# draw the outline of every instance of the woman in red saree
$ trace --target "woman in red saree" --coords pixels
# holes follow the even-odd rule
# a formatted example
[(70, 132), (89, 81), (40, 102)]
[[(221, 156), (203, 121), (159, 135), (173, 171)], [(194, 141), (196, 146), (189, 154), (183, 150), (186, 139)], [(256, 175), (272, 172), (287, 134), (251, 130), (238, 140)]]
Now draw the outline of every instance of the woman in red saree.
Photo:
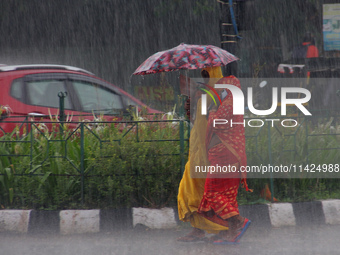
[[(222, 91), (218, 91), (222, 98), (222, 104), (218, 107), (213, 108), (209, 112), (206, 137), (206, 145), (208, 154), (209, 166), (218, 169), (218, 166), (236, 170), (235, 172), (227, 171), (214, 172), (210, 171), (207, 174), (204, 193), (198, 211), (201, 215), (213, 222), (229, 228), (229, 230), (220, 233), (220, 240), (215, 241), (215, 243), (222, 243), (237, 242), (241, 237), (250, 224), (249, 220), (240, 216), (238, 208), (237, 197), (238, 189), (240, 184), (249, 190), (246, 181), (246, 175), (239, 171), (242, 166), (246, 166), (245, 139), (245, 133), (243, 121), (243, 115), (233, 115), (233, 98), (231, 92), (226, 89)], [(239, 80), (234, 76), (229, 76), (219, 80), (216, 84), (230, 84), (241, 88)], [(227, 124), (221, 124), (213, 126), (214, 119), (219, 119), (228, 120)]]

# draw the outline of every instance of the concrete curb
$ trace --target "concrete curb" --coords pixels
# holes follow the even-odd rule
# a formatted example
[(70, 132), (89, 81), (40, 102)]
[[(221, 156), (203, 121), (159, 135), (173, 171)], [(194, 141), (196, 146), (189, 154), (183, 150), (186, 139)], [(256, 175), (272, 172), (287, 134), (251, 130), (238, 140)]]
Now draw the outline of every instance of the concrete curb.
[[(155, 229), (161, 229), (174, 228), (179, 225), (178, 217), (176, 208), (149, 209), (147, 208), (119, 208), (121, 209), (88, 210), (72, 210), (50, 211), (22, 210), (0, 210), (0, 232), (29, 233), (58, 233), (63, 235), (88, 233), (111, 232), (117, 230), (137, 227), (141, 225), (148, 228)], [(296, 226), (308, 224), (340, 224), (340, 199), (297, 203), (278, 203), (268, 204), (246, 205), (240, 206), (240, 211), (241, 215), (252, 220), (252, 225), (259, 225), (267, 227), (273, 227)]]

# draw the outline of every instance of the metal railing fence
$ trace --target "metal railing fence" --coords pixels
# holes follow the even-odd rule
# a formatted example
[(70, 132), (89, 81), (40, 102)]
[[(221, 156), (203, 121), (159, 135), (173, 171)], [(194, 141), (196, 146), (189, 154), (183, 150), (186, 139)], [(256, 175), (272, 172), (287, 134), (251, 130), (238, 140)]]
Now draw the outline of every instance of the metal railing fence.
[[(96, 177), (105, 178), (121, 175), (107, 170), (98, 173), (96, 167), (105, 168), (104, 161), (115, 156), (110, 154), (115, 148), (122, 147), (127, 143), (158, 143), (162, 144), (157, 150), (156, 154), (142, 154), (153, 158), (162, 157), (162, 159), (168, 157), (177, 169), (172, 169), (176, 176), (174, 177), (178, 182), (184, 169), (188, 154), (190, 129), (187, 121), (183, 120), (155, 121), (135, 121), (113, 122), (98, 121), (94, 122), (48, 122), (44, 123), (25, 120), (10, 134), (3, 133), (0, 139), (0, 184), (8, 192), (8, 196), (12, 197), (14, 178), (39, 176), (45, 181), (50, 177), (70, 177), (77, 178), (77, 187), (81, 189), (76, 191), (78, 199), (84, 204), (88, 190), (85, 186), (86, 180)], [(280, 117), (270, 118), (257, 118), (245, 117), (246, 135), (246, 149), (248, 160), (248, 165), (272, 165), (293, 164), (304, 167), (309, 164), (334, 164), (339, 163), (340, 153), (340, 129), (339, 116), (321, 116), (312, 117), (298, 116), (284, 119)], [(132, 158), (126, 159), (119, 158), (119, 162), (134, 161)], [(274, 174), (270, 173), (272, 192)], [(136, 145), (137, 152), (143, 145)], [(135, 163), (136, 168), (143, 167)], [(252, 178), (259, 178), (258, 174)], [(339, 174), (335, 174), (338, 179)], [(141, 174), (140, 170), (137, 174)]]

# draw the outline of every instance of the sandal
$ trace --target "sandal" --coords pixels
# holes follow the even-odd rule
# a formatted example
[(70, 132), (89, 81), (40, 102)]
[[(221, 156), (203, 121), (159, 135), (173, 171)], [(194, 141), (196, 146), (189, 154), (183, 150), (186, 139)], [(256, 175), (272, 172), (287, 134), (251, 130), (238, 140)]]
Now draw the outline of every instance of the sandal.
[(231, 241), (234, 242), (238, 242), (244, 234), (250, 225), (251, 223), (252, 222), (248, 219), (246, 218), (245, 217), (241, 228), (238, 229), (236, 234)]
[(219, 239), (213, 242), (215, 244), (238, 244), (241, 238), (245, 233), (249, 226), (250, 226), (251, 222), (249, 219), (245, 218), (243, 218), (243, 220), (233, 224), (234, 226), (233, 230), (228, 230), (233, 232), (220, 233), (222, 234)]

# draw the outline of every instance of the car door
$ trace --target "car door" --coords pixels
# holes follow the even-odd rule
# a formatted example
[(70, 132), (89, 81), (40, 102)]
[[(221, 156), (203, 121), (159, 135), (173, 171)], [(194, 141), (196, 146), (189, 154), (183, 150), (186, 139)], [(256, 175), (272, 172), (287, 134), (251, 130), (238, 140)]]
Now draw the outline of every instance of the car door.
[(125, 95), (119, 89), (104, 81), (90, 76), (80, 74), (66, 73), (42, 73), (30, 74), (12, 81), (9, 94), (12, 101), (8, 103), (14, 108), (11, 116), (16, 117), (17, 124), (11, 123), (5, 130), (13, 130), (14, 126), (28, 118), (30, 120), (39, 121), (47, 123), (49, 130), (53, 129), (53, 122), (60, 122), (60, 110), (61, 96), (63, 100), (65, 121), (74, 122), (67, 125), (71, 128), (76, 128), (79, 121), (92, 121), (100, 118), (107, 121), (122, 119), (119, 117), (128, 113), (127, 108), (138, 104), (137, 102)]
[(49, 129), (52, 129), (53, 122), (58, 122), (60, 115), (60, 103), (61, 97), (63, 98), (65, 113), (65, 120), (69, 121), (72, 120), (72, 116), (80, 115), (78, 102), (76, 97), (70, 91), (66, 74), (60, 73), (41, 73), (39, 74), (30, 74), (18, 79), (13, 80), (10, 90), (10, 95), (13, 100), (12, 106), (13, 112), (11, 116), (15, 116), (17, 121), (23, 121), (25, 117), (21, 118), (17, 116), (26, 116), (30, 120), (39, 121), (47, 123)]
[(68, 75), (68, 82), (70, 87), (74, 93), (78, 100), (79, 108), (83, 115), (88, 117), (93, 116), (96, 118), (103, 117), (107, 120), (111, 120), (126, 113), (126, 107), (125, 100), (123, 100), (123, 96), (119, 93), (119, 90), (100, 80), (91, 77), (87, 77), (78, 75)]

